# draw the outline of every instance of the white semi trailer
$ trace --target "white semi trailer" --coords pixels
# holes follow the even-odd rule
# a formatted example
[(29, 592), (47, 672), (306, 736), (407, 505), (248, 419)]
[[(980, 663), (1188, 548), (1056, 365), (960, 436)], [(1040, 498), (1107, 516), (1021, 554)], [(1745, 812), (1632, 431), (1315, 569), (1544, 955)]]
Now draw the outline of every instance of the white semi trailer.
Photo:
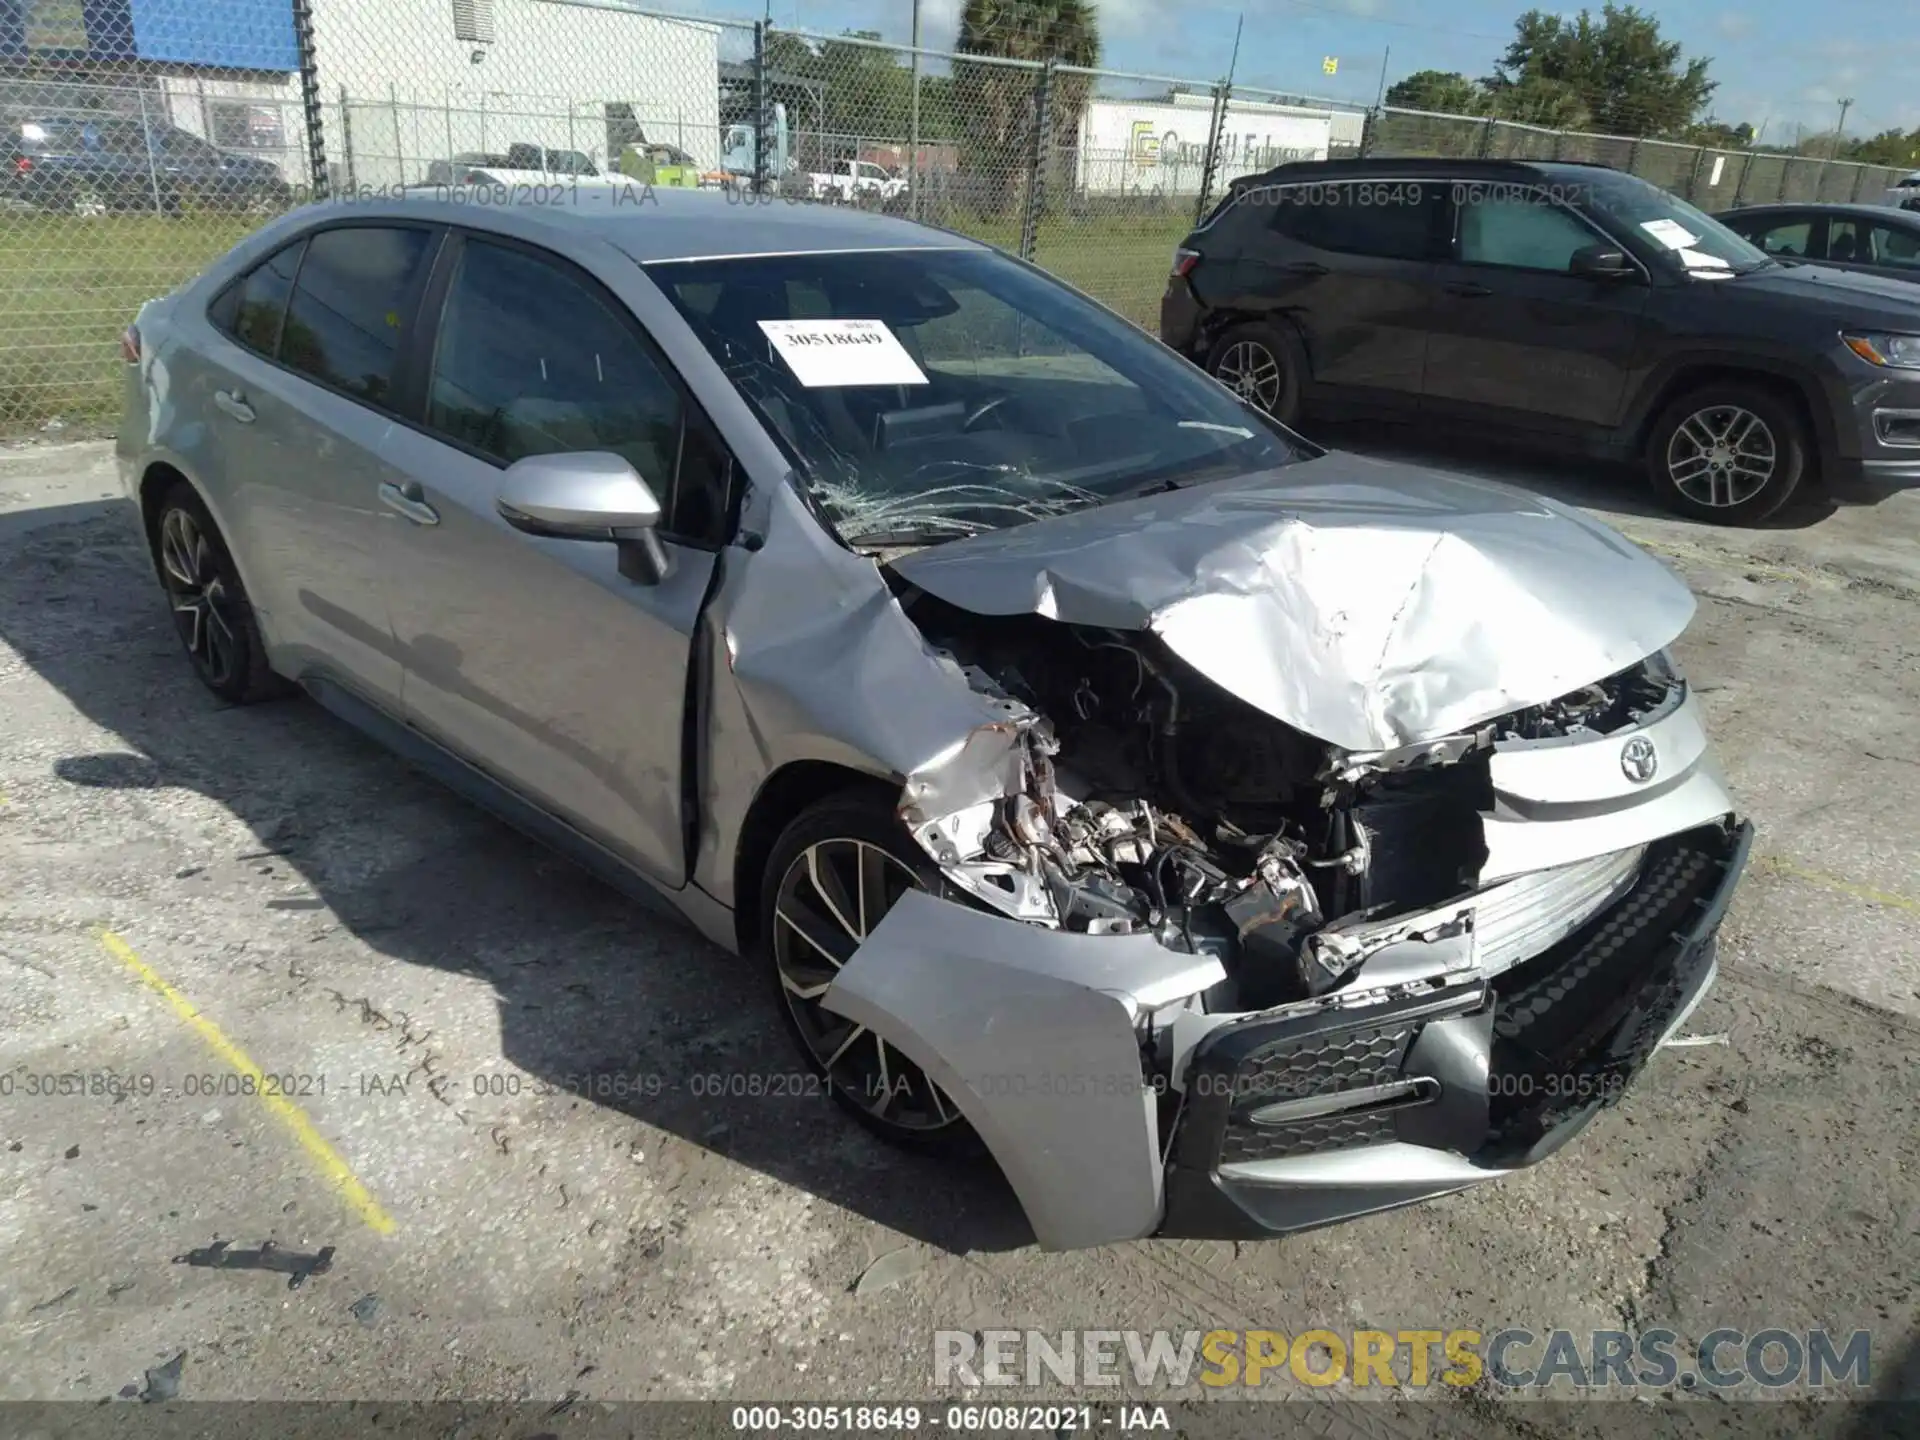
[[(1159, 193), (1196, 196), (1201, 188), (1212, 118), (1211, 104), (1094, 99), (1081, 119), (1076, 177), (1079, 188), (1089, 194)], [(1332, 113), (1299, 107), (1237, 103), (1229, 107), (1222, 129), (1214, 183), (1290, 161), (1324, 159), (1329, 155), (1334, 126)]]

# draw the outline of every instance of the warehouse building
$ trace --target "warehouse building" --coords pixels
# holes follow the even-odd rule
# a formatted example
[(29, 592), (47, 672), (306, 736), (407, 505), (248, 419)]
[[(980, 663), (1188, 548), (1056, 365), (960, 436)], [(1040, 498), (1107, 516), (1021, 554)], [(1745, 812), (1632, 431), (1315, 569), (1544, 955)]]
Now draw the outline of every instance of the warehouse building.
[[(672, 142), (706, 166), (719, 161), (719, 26), (640, 15), (610, 0), (310, 0), (327, 158), (333, 185), (387, 186), (424, 180), (432, 163), (465, 152), (503, 153), (516, 144), (579, 152), (604, 170), (625, 142), (639, 137)], [(0, 107), (17, 114), (52, 108), (104, 109), (170, 123), (226, 148), (270, 157), (295, 184), (308, 180), (308, 146), (292, 0), (0, 0)]]

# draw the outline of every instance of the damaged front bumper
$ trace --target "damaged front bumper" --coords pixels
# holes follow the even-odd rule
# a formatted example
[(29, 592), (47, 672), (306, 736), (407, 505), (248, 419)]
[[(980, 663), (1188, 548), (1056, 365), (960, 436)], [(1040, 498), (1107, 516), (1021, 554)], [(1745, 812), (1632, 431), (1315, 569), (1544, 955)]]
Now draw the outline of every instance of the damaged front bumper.
[(1472, 922), (1406, 935), (1373, 951), (1350, 983), (1325, 996), (1254, 1013), (1218, 1015), (1180, 1007), (1225, 978), (1218, 960), (1166, 949), (1148, 935), (1086, 935), (1028, 925), (917, 892), (899, 901), (839, 973), (823, 1003), (897, 1046), (951, 1096), (1000, 1163), (1043, 1247), (1066, 1250), (1158, 1234), (1231, 1239), (1291, 1233), (1435, 1197), (1537, 1162), (1557, 1149), (1621, 1094), (1713, 982), (1716, 932), (1751, 849), (1752, 828), (1728, 816), (1626, 851), (1602, 905), (1545, 934), (1545, 947), (1492, 962)]

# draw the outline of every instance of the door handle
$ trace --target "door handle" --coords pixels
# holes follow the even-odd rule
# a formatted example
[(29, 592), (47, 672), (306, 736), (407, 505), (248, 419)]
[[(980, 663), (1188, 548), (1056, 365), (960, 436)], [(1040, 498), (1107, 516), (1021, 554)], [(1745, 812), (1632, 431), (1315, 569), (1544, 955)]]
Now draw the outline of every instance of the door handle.
[(217, 390), (213, 396), (214, 404), (232, 418), (243, 423), (251, 423), (255, 418), (255, 412), (246, 399), (243, 392), (237, 391)]
[(1327, 266), (1319, 262), (1304, 260), (1289, 263), (1281, 267), (1290, 273), (1308, 277), (1323, 276), (1329, 273)]
[(1446, 293), (1463, 298), (1479, 298), (1488, 296), (1493, 293), (1489, 287), (1470, 282), (1448, 283), (1444, 288)]
[(428, 526), (439, 524), (439, 514), (424, 498), (424, 492), (417, 482), (409, 481), (401, 485), (383, 481), (378, 488), (378, 494), (382, 503), (416, 524)]

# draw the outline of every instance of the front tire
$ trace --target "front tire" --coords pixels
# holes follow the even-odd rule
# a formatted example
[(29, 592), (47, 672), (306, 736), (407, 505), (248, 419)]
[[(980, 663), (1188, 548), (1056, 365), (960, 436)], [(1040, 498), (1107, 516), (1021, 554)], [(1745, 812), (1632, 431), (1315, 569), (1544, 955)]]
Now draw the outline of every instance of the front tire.
[(1305, 359), (1298, 342), (1278, 326), (1260, 321), (1233, 326), (1214, 343), (1207, 355), (1204, 367), (1239, 397), (1290, 428), (1298, 421)]
[(235, 564), (204, 502), (188, 483), (179, 480), (162, 496), (151, 532), (156, 569), (171, 606), (175, 628), (197, 677), (215, 694), (233, 704), (253, 703), (287, 693), (291, 687), (269, 669), (257, 624)]
[(1813, 450), (1806, 426), (1795, 405), (1766, 386), (1736, 382), (1703, 387), (1673, 401), (1662, 415), (1649, 438), (1645, 462), (1654, 488), (1667, 507), (1691, 518), (1723, 525), (1751, 525), (1765, 520), (1791, 501), (1806, 475)]
[(944, 881), (882, 798), (855, 793), (820, 801), (794, 818), (772, 849), (763, 880), (758, 947), (785, 1023), (808, 1067), (825, 1081), (833, 1100), (875, 1135), (909, 1149), (950, 1154), (975, 1154), (979, 1142), (950, 1097), (899, 1051), (868, 1030), (830, 1012), (819, 1003), (836, 973), (889, 909), (909, 890), (944, 891)]

